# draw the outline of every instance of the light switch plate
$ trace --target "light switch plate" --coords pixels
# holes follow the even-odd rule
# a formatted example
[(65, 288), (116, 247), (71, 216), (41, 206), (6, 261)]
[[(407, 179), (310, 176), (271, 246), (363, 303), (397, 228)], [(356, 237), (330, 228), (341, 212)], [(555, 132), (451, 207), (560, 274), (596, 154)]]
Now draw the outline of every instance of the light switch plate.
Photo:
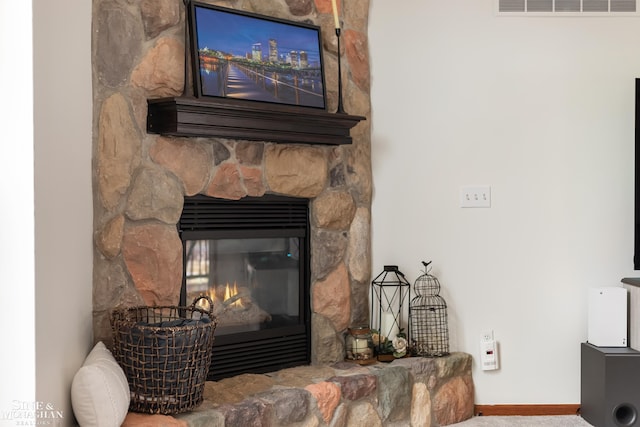
[(491, 208), (491, 186), (464, 186), (460, 188), (460, 207), (467, 208)]

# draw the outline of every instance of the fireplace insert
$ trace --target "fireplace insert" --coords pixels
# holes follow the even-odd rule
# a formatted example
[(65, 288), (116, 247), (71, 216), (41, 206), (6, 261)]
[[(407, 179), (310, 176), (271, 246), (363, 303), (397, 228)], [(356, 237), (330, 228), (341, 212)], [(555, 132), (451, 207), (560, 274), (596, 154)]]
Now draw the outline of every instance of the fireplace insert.
[(207, 295), (213, 300), (218, 319), (213, 350), (213, 358), (207, 379), (216, 380), (244, 373), (263, 373), (310, 363), (309, 248), (309, 229), (308, 200), (271, 195), (255, 198), (249, 197), (239, 200), (228, 200), (199, 195), (186, 198), (178, 229), (183, 245), (183, 280), (180, 304), (188, 304), (200, 295)]

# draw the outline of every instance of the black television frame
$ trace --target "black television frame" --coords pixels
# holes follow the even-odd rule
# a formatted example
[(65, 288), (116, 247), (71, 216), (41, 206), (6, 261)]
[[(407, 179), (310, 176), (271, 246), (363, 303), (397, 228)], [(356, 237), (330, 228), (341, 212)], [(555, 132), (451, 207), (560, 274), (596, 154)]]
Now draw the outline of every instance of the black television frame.
[[(209, 97), (268, 103), (326, 110), (327, 105), (321, 28), (315, 25), (290, 21), (222, 7), (196, 1), (189, 1), (188, 10), (191, 66), (194, 95), (199, 98)], [(203, 48), (207, 47), (212, 59), (219, 59), (220, 64), (239, 64), (251, 66), (252, 58), (244, 58), (231, 52), (231, 44), (234, 39), (241, 37), (246, 39), (246, 57), (253, 43), (265, 43), (269, 53), (269, 39), (275, 38), (276, 31), (278, 34), (295, 33), (299, 38), (285, 39), (287, 44), (291, 43), (289, 53), (298, 52), (298, 64), (303, 63), (301, 52), (305, 52), (313, 60), (308, 63), (318, 63), (317, 67), (287, 67), (285, 62), (278, 61), (274, 62), (262, 61), (268, 72), (247, 71), (260, 80), (260, 85), (271, 86), (272, 93), (259, 93), (229, 94), (226, 90), (226, 84), (217, 84), (215, 88), (206, 88), (201, 77), (205, 65), (201, 63), (200, 46), (202, 40)], [(314, 76), (314, 89), (310, 90), (298, 86), (297, 81)], [(221, 44), (209, 46), (205, 40), (205, 32), (212, 32)], [(213, 24), (215, 19), (224, 18), (226, 28), (217, 28), (211, 25), (204, 28), (205, 24)], [(276, 81), (278, 75), (287, 79), (291, 78), (294, 82)], [(210, 15), (209, 22), (205, 22), (204, 14)], [(261, 39), (252, 39), (252, 35)], [(293, 95), (287, 96), (292, 91)], [(230, 24), (232, 20), (235, 25)]]
[(640, 78), (636, 78), (635, 83), (635, 179), (634, 202), (634, 253), (633, 260), (634, 270), (640, 270), (640, 156)]

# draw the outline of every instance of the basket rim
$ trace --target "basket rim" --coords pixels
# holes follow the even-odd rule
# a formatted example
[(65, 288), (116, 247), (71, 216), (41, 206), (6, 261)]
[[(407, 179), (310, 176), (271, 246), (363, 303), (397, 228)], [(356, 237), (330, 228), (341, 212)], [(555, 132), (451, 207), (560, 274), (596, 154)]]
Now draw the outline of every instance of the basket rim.
[[(149, 331), (183, 331), (197, 329), (216, 328), (218, 320), (217, 317), (202, 308), (190, 306), (173, 306), (169, 305), (157, 306), (148, 306), (138, 305), (140, 306), (124, 307), (113, 309), (110, 316), (113, 329), (117, 326), (126, 325)], [(155, 310), (184, 310), (192, 313), (197, 312), (211, 320), (207, 322), (198, 321), (188, 325), (162, 326), (147, 323), (141, 320), (130, 317), (133, 314), (141, 313), (142, 311)], [(182, 319), (187, 320), (202, 320), (191, 317), (191, 318), (178, 315), (164, 315), (160, 314), (164, 321), (178, 320)]]

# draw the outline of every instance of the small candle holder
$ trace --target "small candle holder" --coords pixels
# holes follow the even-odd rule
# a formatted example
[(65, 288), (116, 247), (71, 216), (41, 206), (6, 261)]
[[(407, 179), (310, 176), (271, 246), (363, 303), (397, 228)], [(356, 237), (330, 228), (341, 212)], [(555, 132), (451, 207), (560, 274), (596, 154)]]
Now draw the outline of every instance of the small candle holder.
[(348, 328), (348, 334), (345, 339), (346, 353), (346, 360), (358, 363), (363, 365), (368, 364), (375, 363), (376, 359), (374, 353), (374, 345), (371, 331), (368, 326), (361, 326), (357, 327)]

